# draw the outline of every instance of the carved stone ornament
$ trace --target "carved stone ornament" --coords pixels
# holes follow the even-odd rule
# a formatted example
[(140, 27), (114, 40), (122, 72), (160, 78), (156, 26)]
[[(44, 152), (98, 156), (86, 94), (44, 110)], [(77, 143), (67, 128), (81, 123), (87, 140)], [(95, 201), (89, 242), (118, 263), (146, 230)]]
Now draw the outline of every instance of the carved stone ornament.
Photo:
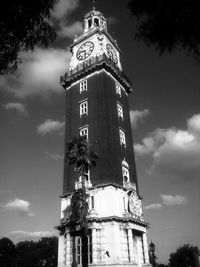
[(141, 201), (138, 196), (136, 191), (133, 190), (127, 194), (129, 194), (128, 206), (129, 204), (129, 210), (133, 215), (140, 216), (142, 215), (142, 212)]

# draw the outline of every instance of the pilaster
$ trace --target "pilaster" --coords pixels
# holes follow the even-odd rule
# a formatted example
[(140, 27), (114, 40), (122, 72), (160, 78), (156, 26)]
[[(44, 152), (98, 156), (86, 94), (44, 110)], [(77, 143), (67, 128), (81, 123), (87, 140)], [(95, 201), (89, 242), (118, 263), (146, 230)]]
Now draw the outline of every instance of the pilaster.
[(141, 266), (142, 264), (142, 252), (141, 241), (139, 236), (136, 236), (137, 251), (137, 256), (138, 256), (137, 260), (138, 266)]
[(120, 233), (119, 224), (115, 223), (113, 225), (113, 234), (114, 244), (114, 248), (115, 248), (113, 252), (114, 254), (113, 260), (115, 263), (119, 263), (119, 262), (121, 258), (120, 242)]
[(58, 247), (58, 267), (64, 267), (66, 266), (65, 263), (65, 239), (63, 235), (61, 236), (59, 236)]
[(66, 266), (70, 266), (71, 260), (71, 252), (70, 239), (70, 235), (68, 232), (66, 235), (66, 248), (65, 246), (66, 252), (66, 259), (65, 257), (66, 262)]
[(134, 262), (134, 248), (133, 241), (132, 230), (130, 229), (128, 229), (128, 238), (129, 248), (130, 262)]
[(143, 241), (144, 251), (145, 259), (145, 263), (149, 263), (149, 259), (148, 246), (146, 233), (143, 233), (143, 237), (142, 235)]
[(96, 230), (94, 227), (92, 230), (92, 244), (93, 258), (93, 263), (96, 264), (97, 264), (98, 260), (97, 254), (98, 254), (97, 239)]

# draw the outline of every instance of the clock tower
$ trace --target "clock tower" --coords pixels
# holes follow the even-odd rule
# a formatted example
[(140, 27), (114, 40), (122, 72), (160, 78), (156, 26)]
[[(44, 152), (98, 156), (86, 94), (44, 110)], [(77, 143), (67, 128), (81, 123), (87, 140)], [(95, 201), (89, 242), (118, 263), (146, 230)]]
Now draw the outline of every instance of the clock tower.
[[(85, 136), (90, 144), (98, 140), (95, 149), (99, 156), (96, 167), (90, 170), (84, 183), (89, 196), (88, 235), (88, 249), (87, 254), (89, 266), (129, 266), (133, 265), (138, 267), (149, 266), (148, 249), (146, 234), (148, 225), (143, 218), (141, 197), (139, 193), (134, 156), (132, 135), (129, 111), (128, 96), (132, 91), (132, 84), (123, 72), (120, 60), (121, 52), (117, 43), (107, 31), (107, 22), (102, 13), (94, 9), (84, 16), (83, 33), (75, 38), (71, 48), (72, 55), (69, 68), (60, 81), (66, 92), (66, 107), (65, 142), (71, 141), (76, 135)], [(82, 266), (82, 237), (78, 234), (79, 225), (77, 225), (77, 234), (73, 243), (74, 234), (67, 225), (67, 221), (70, 215), (68, 211), (70, 206), (73, 192), (82, 187), (83, 181), (65, 161), (64, 168), (63, 191), (61, 198), (61, 222), (58, 229), (62, 229), (59, 239), (58, 267), (71, 267), (75, 262), (77, 266)]]

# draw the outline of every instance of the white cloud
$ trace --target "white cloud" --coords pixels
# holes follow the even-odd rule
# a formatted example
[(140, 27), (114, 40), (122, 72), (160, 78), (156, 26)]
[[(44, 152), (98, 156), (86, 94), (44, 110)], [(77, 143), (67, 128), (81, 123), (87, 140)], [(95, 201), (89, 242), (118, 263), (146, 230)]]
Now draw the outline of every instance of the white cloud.
[(45, 153), (48, 157), (53, 159), (57, 161), (60, 160), (61, 160), (65, 157), (64, 156), (57, 153), (53, 153), (46, 151)]
[(167, 206), (182, 205), (187, 203), (187, 201), (186, 197), (179, 195), (174, 196), (170, 195), (167, 195), (161, 194), (161, 196), (163, 204)]
[(141, 144), (137, 144), (134, 146), (136, 154), (139, 156), (147, 155), (151, 156), (153, 160), (152, 165), (150, 169), (150, 174), (158, 174), (164, 176), (168, 175), (171, 177), (178, 177), (184, 179), (190, 179), (194, 177), (199, 177), (200, 173), (200, 114), (197, 114), (188, 119), (187, 124), (187, 130), (181, 130), (176, 128), (162, 129), (157, 129), (153, 132), (150, 133), (143, 139)]
[(132, 110), (130, 111), (130, 115), (131, 123), (133, 128), (137, 128), (139, 123), (143, 122), (144, 118), (150, 114), (150, 111), (147, 109), (143, 109), (145, 110)]
[(135, 152), (140, 155), (148, 154), (153, 153), (153, 152), (155, 148), (155, 143), (153, 138), (151, 137), (147, 137), (142, 140), (143, 144), (136, 144), (134, 147)]
[(62, 18), (67, 16), (70, 13), (77, 8), (79, 4), (79, 0), (59, 0), (54, 7), (54, 10), (52, 12), (52, 17), (58, 20), (62, 19)]
[(164, 206), (160, 203), (155, 203), (148, 205), (143, 208), (146, 210), (157, 210), (162, 208)]
[(57, 36), (60, 38), (68, 38), (73, 39), (75, 35), (78, 35), (83, 32), (82, 22), (78, 21), (73, 22), (69, 21), (69, 14), (73, 12), (79, 5), (79, 0), (62, 0), (58, 1), (52, 13), (52, 18), (51, 16), (52, 23), (53, 25), (55, 20), (56, 22), (57, 32)]
[(172, 206), (183, 205), (187, 203), (188, 201), (189, 200), (185, 197), (180, 195), (176, 195), (174, 196), (172, 195), (160, 194), (162, 203), (153, 203), (148, 205), (144, 207), (144, 210), (160, 210), (162, 208)]
[(44, 123), (40, 124), (37, 128), (37, 133), (42, 134), (40, 135), (44, 135), (48, 133), (55, 132), (62, 130), (65, 124), (64, 122), (54, 120), (50, 119), (46, 119)]
[(58, 36), (64, 38), (62, 37), (74, 38), (75, 35), (78, 35), (83, 32), (82, 23), (79, 21), (74, 22), (73, 24), (67, 25), (60, 23), (60, 30), (57, 31), (57, 34)]
[(21, 53), (22, 60), (22, 64), (19, 64), (18, 69), (15, 73), (0, 77), (0, 87), (10, 93), (14, 94), (16, 97), (21, 98), (28, 96), (40, 94), (46, 95), (52, 92), (59, 93), (64, 92), (63, 88), (59, 85), (60, 76), (64, 74), (68, 66), (69, 62), (71, 56), (69, 50), (50, 48), (46, 49), (36, 48), (34, 51), (26, 53)]
[(187, 122), (189, 131), (194, 134), (197, 138), (200, 138), (200, 114), (199, 114), (192, 116)]
[[(33, 51), (21, 52), (19, 56), (22, 60), (22, 64), (19, 64), (17, 70), (14, 74), (10, 74), (0, 77), (0, 89), (4, 90), (10, 93), (19, 98), (23, 98), (28, 96), (39, 95), (47, 96), (51, 93), (60, 93), (64, 92), (63, 88), (59, 85), (60, 78), (66, 71), (68, 67), (71, 56), (71, 52), (67, 46), (66, 49), (54, 48), (42, 49), (36, 47)], [(58, 29), (57, 32), (59, 37), (67, 37), (72, 38), (75, 34), (79, 34), (81, 31), (81, 24), (79, 21), (71, 23), (68, 22), (69, 14), (79, 6), (79, 0), (61, 0), (56, 3), (51, 15), (50, 22), (53, 25)]]
[(17, 211), (22, 215), (33, 216), (35, 215), (31, 212), (29, 206), (30, 208), (30, 203), (28, 201), (22, 200), (18, 198), (14, 199), (16, 200), (11, 200), (6, 203), (7, 204), (2, 204), (0, 205), (4, 210)]
[(7, 110), (15, 110), (22, 114), (26, 116), (27, 114), (28, 116), (28, 112), (26, 108), (26, 105), (19, 102), (10, 102), (3, 105), (3, 107)]
[(10, 232), (9, 236), (13, 237), (17, 239), (23, 240), (24, 239), (39, 239), (44, 237), (48, 237), (57, 236), (57, 233), (53, 231), (36, 231), (30, 232), (32, 231), (28, 231), (16, 230), (18, 231), (14, 231)]

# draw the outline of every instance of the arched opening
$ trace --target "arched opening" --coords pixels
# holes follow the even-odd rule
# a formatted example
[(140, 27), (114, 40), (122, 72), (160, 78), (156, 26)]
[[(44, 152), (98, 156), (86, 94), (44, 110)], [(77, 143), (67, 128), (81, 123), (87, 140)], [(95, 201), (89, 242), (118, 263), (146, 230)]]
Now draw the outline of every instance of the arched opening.
[(127, 183), (128, 182), (128, 178), (125, 174), (124, 178), (124, 182)]
[(88, 21), (88, 28), (90, 28), (92, 24), (92, 22), (90, 18)]
[(99, 27), (99, 19), (97, 18), (94, 19), (94, 24)]

